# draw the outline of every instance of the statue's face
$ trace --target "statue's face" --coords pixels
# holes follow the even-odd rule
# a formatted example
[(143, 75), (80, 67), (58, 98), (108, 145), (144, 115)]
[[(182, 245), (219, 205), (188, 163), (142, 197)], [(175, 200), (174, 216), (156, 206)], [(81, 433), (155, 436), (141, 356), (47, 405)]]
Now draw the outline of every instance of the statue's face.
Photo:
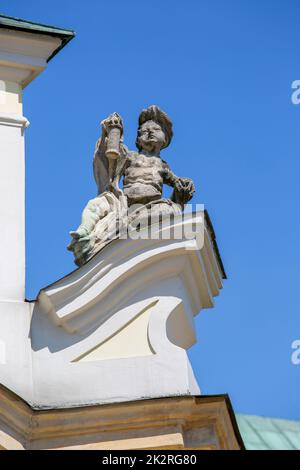
[(165, 143), (165, 134), (162, 129), (160, 125), (153, 121), (147, 121), (140, 127), (139, 131), (139, 135), (138, 139), (139, 145), (143, 150), (150, 152), (159, 152)]

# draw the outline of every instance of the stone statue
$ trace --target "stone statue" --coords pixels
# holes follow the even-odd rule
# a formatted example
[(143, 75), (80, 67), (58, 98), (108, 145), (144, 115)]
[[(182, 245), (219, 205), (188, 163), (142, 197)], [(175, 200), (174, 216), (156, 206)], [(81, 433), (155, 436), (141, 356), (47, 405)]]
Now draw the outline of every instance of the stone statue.
[[(181, 213), (185, 205), (192, 197), (195, 190), (193, 182), (190, 178), (184, 178), (176, 176), (165, 161), (160, 158), (160, 151), (169, 145), (173, 136), (172, 123), (166, 114), (156, 106), (151, 106), (140, 113), (136, 144), (138, 152), (129, 150), (123, 143), (123, 123), (121, 117), (115, 112), (102, 122), (102, 135), (96, 145), (93, 164), (95, 178), (98, 188), (98, 196), (89, 201), (82, 214), (81, 224), (76, 231), (69, 232), (73, 239), (67, 249), (74, 252), (75, 262), (78, 266), (82, 265), (95, 254), (112, 239), (112, 234), (120, 231), (120, 227), (126, 229), (144, 217), (149, 217), (149, 212), (162, 215), (176, 215)], [(164, 183), (174, 188), (171, 198), (167, 199), (162, 197)], [(123, 188), (119, 188), (119, 182), (123, 178)]]

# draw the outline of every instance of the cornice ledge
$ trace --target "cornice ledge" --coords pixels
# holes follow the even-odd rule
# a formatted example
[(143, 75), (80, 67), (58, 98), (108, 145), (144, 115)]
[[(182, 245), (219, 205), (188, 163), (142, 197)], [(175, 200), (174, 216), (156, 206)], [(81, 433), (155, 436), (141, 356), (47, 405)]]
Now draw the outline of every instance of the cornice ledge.
[(0, 125), (5, 125), (14, 127), (18, 127), (24, 129), (26, 129), (29, 125), (30, 124), (26, 117), (25, 117), (21, 115), (10, 113), (6, 113), (0, 112)]
[[(125, 427), (128, 438), (135, 438), (137, 433), (142, 436), (147, 429), (158, 430), (158, 434), (163, 425), (164, 429), (171, 429), (177, 426), (182, 426), (181, 430), (187, 450), (189, 446), (189, 429), (197, 429), (206, 427), (214, 432), (216, 447), (220, 449), (245, 449), (238, 430), (229, 397), (225, 395), (168, 397), (111, 404), (90, 406), (59, 410), (34, 410), (22, 399), (0, 384), (0, 409), (5, 405), (0, 414), (0, 430), (6, 430), (0, 437), (0, 449), (4, 437), (5, 444), (3, 448), (8, 450), (23, 449), (71, 449), (75, 444), (84, 450), (87, 436), (89, 441), (97, 443), (96, 448), (103, 449), (107, 441), (122, 442), (122, 435)], [(200, 440), (196, 448), (205, 448), (206, 443)]]

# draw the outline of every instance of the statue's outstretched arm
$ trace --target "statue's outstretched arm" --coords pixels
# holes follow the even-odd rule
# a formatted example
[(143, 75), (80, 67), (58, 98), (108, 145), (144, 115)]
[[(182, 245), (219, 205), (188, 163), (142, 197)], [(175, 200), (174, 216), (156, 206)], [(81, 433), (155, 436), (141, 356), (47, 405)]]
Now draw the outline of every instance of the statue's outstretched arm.
[(195, 191), (195, 187), (192, 179), (184, 177), (179, 177), (174, 174), (166, 162), (164, 162), (164, 177), (163, 179), (164, 183), (174, 188), (171, 198), (172, 201), (181, 205), (182, 209), (186, 203), (191, 199)]
[(112, 179), (108, 186), (108, 190), (114, 193), (116, 197), (124, 196), (123, 191), (120, 189), (119, 184), (121, 178), (124, 174), (125, 169), (128, 162), (128, 160), (127, 156), (129, 152), (127, 147), (122, 143), (120, 143), (120, 156), (116, 161), (116, 163), (114, 167)]
[(165, 161), (164, 163), (164, 169), (163, 182), (169, 186), (173, 187), (174, 188), (179, 178), (173, 173), (169, 166)]

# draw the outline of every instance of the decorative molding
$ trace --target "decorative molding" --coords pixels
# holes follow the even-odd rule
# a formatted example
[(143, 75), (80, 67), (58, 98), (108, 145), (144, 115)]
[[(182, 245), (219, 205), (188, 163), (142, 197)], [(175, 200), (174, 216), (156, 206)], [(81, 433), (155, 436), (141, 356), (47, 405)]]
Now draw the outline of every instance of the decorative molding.
[(153, 307), (160, 301), (158, 300), (152, 301), (144, 308), (130, 321), (124, 325), (111, 335), (92, 348), (86, 351), (72, 361), (73, 362), (81, 362), (112, 359), (120, 359), (132, 357), (143, 357), (155, 354), (149, 337), (148, 330), (149, 316), (151, 315)]
[[(54, 284), (40, 291), (38, 301), (42, 309), (52, 320), (57, 326), (61, 326), (70, 333), (79, 332), (89, 328), (93, 328), (94, 323), (101, 323), (111, 317), (132, 294), (132, 288), (136, 291), (142, 289), (153, 281), (158, 282), (169, 277), (179, 276), (190, 294), (193, 314), (197, 315), (202, 308), (208, 308), (213, 306), (213, 297), (219, 294), (222, 284), (222, 274), (215, 255), (209, 233), (204, 225), (203, 212), (186, 218), (182, 221), (181, 217), (173, 223), (175, 227), (181, 226), (186, 236), (179, 240), (149, 239), (145, 240), (139, 239), (114, 240), (83, 266)], [(198, 224), (204, 234), (203, 246), (197, 247), (197, 239), (189, 239), (193, 224)], [(159, 234), (171, 228), (167, 226), (159, 230)], [(111, 294), (118, 289), (118, 297)], [(95, 309), (95, 304), (99, 305), (99, 309)]]
[(0, 448), (11, 449), (94, 449), (98, 450), (127, 449), (209, 449), (238, 450), (244, 448), (237, 426), (229, 398), (225, 395), (200, 397), (179, 397), (144, 400), (119, 404), (84, 407), (61, 410), (34, 411), (22, 400), (4, 387), (0, 385)]
[(62, 43), (61, 38), (9, 29), (1, 28), (0, 31), (0, 75), (1, 79), (19, 83), (23, 88), (27, 85), (42, 71), (47, 67), (47, 60), (55, 50), (59, 49)]

